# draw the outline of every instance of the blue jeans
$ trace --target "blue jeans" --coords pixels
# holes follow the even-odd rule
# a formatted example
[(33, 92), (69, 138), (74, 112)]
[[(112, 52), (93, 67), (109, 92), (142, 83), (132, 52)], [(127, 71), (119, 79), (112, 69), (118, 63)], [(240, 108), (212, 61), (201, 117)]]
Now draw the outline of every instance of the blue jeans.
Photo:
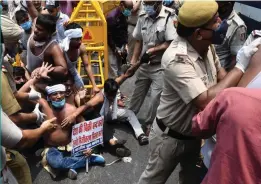
[(71, 157), (70, 152), (63, 151), (59, 151), (57, 148), (53, 147), (49, 149), (46, 156), (47, 161), (50, 166), (55, 169), (63, 169), (61, 170), (70, 169), (74, 169), (82, 168), (86, 166), (86, 156), (72, 156)]

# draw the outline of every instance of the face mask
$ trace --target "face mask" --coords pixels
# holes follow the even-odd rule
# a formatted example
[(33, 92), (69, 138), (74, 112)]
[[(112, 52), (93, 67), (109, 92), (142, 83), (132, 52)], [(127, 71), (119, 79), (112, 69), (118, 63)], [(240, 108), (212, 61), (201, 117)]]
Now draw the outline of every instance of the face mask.
[(150, 16), (154, 16), (156, 13), (156, 11), (154, 9), (154, 5), (144, 5), (144, 9), (146, 13)]
[(123, 9), (125, 10), (122, 12), (124, 16), (125, 16), (127, 17), (131, 15), (131, 10), (127, 9)]
[(25, 31), (27, 31), (31, 29), (32, 23), (31, 21), (28, 21), (20, 25)]
[(65, 97), (63, 100), (59, 101), (51, 101), (52, 106), (55, 108), (60, 109), (64, 107), (65, 103)]
[(213, 33), (212, 40), (212, 44), (221, 45), (223, 42), (226, 36), (227, 31), (228, 29), (228, 25), (226, 20), (223, 20), (219, 26), (216, 30), (206, 29), (207, 30), (211, 30)]
[(16, 84), (16, 87), (18, 91), (25, 83), (26, 82), (22, 83)]

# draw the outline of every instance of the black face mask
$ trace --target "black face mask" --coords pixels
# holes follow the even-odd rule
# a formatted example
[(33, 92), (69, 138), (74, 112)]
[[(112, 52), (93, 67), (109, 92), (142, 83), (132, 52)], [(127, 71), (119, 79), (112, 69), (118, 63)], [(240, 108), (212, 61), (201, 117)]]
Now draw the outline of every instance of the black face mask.
[(227, 31), (228, 29), (228, 25), (226, 19), (222, 21), (219, 26), (216, 30), (209, 29), (203, 28), (206, 30), (212, 31), (213, 33), (212, 38), (212, 42), (211, 40), (212, 44), (214, 44), (221, 45), (223, 42), (226, 36)]
[(16, 84), (16, 87), (18, 91), (25, 83), (24, 81), (24, 83)]

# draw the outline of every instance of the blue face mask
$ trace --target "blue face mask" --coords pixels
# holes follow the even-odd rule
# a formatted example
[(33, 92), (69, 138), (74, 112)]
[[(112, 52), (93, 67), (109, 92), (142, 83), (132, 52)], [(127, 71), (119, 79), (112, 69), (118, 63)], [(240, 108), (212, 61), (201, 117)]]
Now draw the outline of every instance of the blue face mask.
[(64, 107), (65, 103), (65, 97), (63, 100), (59, 101), (51, 101), (52, 106), (55, 108), (60, 109)]
[(156, 13), (155, 8), (154, 10), (154, 5), (144, 5), (144, 9), (146, 13), (150, 16), (154, 16)]
[(204, 29), (209, 30), (213, 32), (212, 40), (212, 44), (214, 44), (221, 45), (223, 42), (226, 36), (226, 35), (228, 28), (227, 20), (226, 19), (222, 21), (219, 26), (216, 30), (208, 29), (204, 28)]
[(20, 25), (25, 31), (27, 31), (31, 29), (32, 23), (31, 21), (26, 21), (28, 22), (24, 22), (24, 23)]
[(127, 17), (131, 15), (131, 10), (127, 9), (123, 9), (125, 10), (122, 12), (124, 16), (125, 16)]

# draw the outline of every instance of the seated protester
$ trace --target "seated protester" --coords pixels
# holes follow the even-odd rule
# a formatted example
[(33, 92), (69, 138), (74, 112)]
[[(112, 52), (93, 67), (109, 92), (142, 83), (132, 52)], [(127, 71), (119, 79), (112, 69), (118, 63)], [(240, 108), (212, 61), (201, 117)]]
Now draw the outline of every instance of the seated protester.
[[(57, 127), (55, 131), (47, 133), (44, 136), (46, 146), (50, 147), (46, 154), (46, 158), (49, 165), (53, 168), (62, 170), (69, 169), (68, 176), (69, 178), (74, 179), (77, 177), (77, 173), (74, 169), (85, 167), (86, 161), (86, 157), (87, 156), (90, 156), (89, 163), (92, 164), (103, 164), (106, 162), (102, 156), (98, 155), (91, 154), (91, 150), (86, 151), (86, 156), (73, 156), (67, 156), (69, 151), (61, 151), (56, 147), (63, 146), (67, 146), (71, 141), (72, 123), (71, 126), (61, 128), (63, 127), (61, 125), (63, 119), (76, 110), (76, 107), (70, 104), (66, 103), (65, 96), (66, 87), (62, 84), (50, 86), (46, 86), (46, 91), (48, 95), (47, 97), (47, 101), (43, 99), (40, 99), (40, 103), (42, 107), (43, 112), (47, 115), (47, 118), (51, 118), (56, 117), (57, 119), (56, 121)], [(85, 121), (82, 116), (77, 116), (75, 123), (79, 123)]]
[(72, 75), (69, 74), (67, 77), (66, 82), (65, 80), (64, 84), (66, 88), (65, 96), (66, 98), (66, 103), (68, 103), (76, 107), (79, 107), (81, 105), (81, 101), (84, 101), (85, 99), (85, 93), (86, 95), (85, 91), (82, 90), (77, 92), (74, 89), (74, 80), (72, 76)]
[(64, 127), (65, 126), (69, 124), (70, 125), (75, 119), (78, 116), (88, 109), (97, 107), (98, 106), (102, 106), (99, 111), (101, 116), (104, 116), (105, 122), (111, 121), (114, 120), (128, 120), (132, 127), (138, 140), (140, 145), (143, 145), (148, 144), (148, 138), (144, 133), (138, 120), (134, 113), (130, 110), (122, 108), (118, 108), (116, 95), (118, 90), (121, 83), (135, 73), (134, 72), (136, 66), (133, 66), (127, 70), (126, 73), (115, 79), (116, 80), (110, 79), (106, 80), (103, 91), (96, 95), (89, 101), (84, 105), (80, 107), (74, 112), (67, 117), (63, 122)]
[[(21, 184), (32, 184), (32, 179), (30, 174), (30, 170), (26, 161), (24, 157), (18, 152), (13, 150), (12, 153), (11, 159), (7, 160), (6, 157), (8, 153), (5, 148), (10, 149), (22, 149), (33, 146), (45, 132), (50, 131), (56, 128), (56, 125), (52, 122), (56, 119), (54, 118), (46, 121), (42, 123), (42, 124), (39, 128), (31, 130), (22, 130), (15, 125), (1, 109), (1, 149), (1, 174), (0, 183)], [(19, 165), (15, 165), (14, 160), (12, 159), (19, 160)], [(8, 166), (10, 162), (13, 167)], [(24, 166), (22, 168), (17, 166)], [(24, 168), (26, 165), (27, 169)], [(21, 162), (22, 159), (24, 163)]]
[(16, 89), (19, 90), (27, 81), (25, 74), (25, 69), (23, 67), (15, 66), (13, 68), (13, 75), (16, 86)]
[(20, 47), (22, 51), (22, 53), (20, 54), (22, 62), (26, 65), (27, 64), (26, 60), (27, 52), (27, 43), (30, 36), (32, 32), (32, 22), (29, 18), (29, 16), (27, 12), (23, 10), (20, 10), (15, 13), (15, 17), (18, 25), (20, 25), (24, 30), (23, 36), (20, 40)]
[(94, 94), (98, 93), (100, 91), (95, 82), (95, 80), (92, 71), (91, 63), (89, 63), (88, 58), (88, 57), (85, 45), (81, 42), (82, 38), (83, 30), (81, 26), (79, 24), (75, 23), (71, 23), (66, 26), (65, 37), (60, 44), (60, 46), (62, 49), (64, 53), (64, 57), (66, 58), (68, 69), (71, 74), (74, 78), (76, 89), (79, 89), (84, 88), (84, 84), (82, 79), (79, 75), (77, 71), (76, 67), (79, 57), (80, 57), (83, 63), (88, 76), (89, 76), (91, 82), (93, 86), (93, 90)]

